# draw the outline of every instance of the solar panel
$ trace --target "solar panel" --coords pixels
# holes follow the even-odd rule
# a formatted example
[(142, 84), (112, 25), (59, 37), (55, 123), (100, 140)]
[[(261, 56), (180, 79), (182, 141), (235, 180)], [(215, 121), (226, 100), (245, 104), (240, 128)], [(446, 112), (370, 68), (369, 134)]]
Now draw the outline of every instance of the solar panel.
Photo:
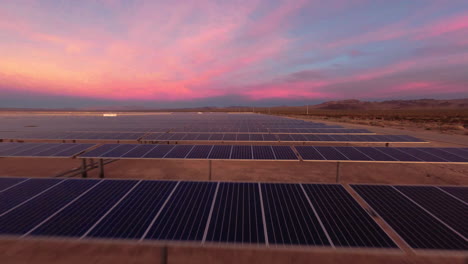
[(189, 159), (207, 159), (213, 147), (212, 145), (196, 145), (190, 152), (187, 156), (186, 158)]
[(361, 147), (357, 148), (354, 148), (361, 152), (375, 161), (396, 161), (398, 160), (389, 155), (382, 152), (375, 148), (371, 147)]
[(19, 178), (12, 178), (0, 177), (0, 193), (7, 189), (12, 188), (12, 187), (22, 183), (23, 182), (28, 180), (29, 179)]
[(100, 156), (100, 157), (113, 158), (120, 157), (122, 156), (131, 150), (138, 146), (139, 145), (133, 144), (124, 144), (115, 148), (108, 152), (107, 152)]
[(121, 156), (123, 158), (140, 158), (144, 156), (151, 150), (157, 146), (158, 145), (139, 145)]
[(145, 239), (164, 240), (178, 240), (201, 241), (203, 237), (209, 214), (217, 183), (201, 182), (180, 182), (172, 196), (155, 221), (146, 234)]
[(250, 139), (250, 135), (248, 134), (238, 134), (237, 137), (237, 141), (249, 141)]
[(352, 197), (343, 186), (336, 184), (302, 184), (304, 190), (308, 197), (312, 205), (315, 209), (334, 245), (342, 247), (359, 247), (382, 248), (396, 248), (397, 246), (383, 230), (379, 227), (367, 213)]
[(51, 217), (48, 221), (37, 226), (32, 230), (28, 234), (35, 236), (56, 236), (79, 237), (85, 234), (93, 225), (97, 221), (121, 199), (137, 182), (128, 180), (107, 180), (102, 182), (84, 195), (78, 200)]
[(123, 201), (116, 206), (104, 217), (86, 232), (85, 236), (89, 237), (106, 238), (140, 239), (153, 220), (176, 185), (176, 182), (162, 181), (143, 181), (134, 188)]
[(468, 162), (468, 158), (464, 158), (452, 153), (445, 151), (441, 149), (433, 148), (421, 148), (418, 150), (426, 152), (430, 154), (451, 162)]
[(460, 157), (468, 159), (468, 151), (462, 150), (464, 149), (456, 148), (439, 148), (442, 150), (451, 153)]
[(468, 227), (466, 223), (468, 219), (468, 205), (460, 200), (455, 199), (451, 196), (435, 187), (427, 186), (396, 186), (395, 188), (405, 195), (410, 199), (418, 204), (435, 217), (446, 225), (452, 228), (454, 232), (457, 232), (466, 239), (468, 236)]
[(233, 146), (232, 149), (231, 159), (252, 159), (252, 147), (250, 146)]
[(333, 147), (342, 154), (346, 156), (349, 160), (362, 161), (372, 161), (373, 159), (361, 152), (355, 148), (351, 147)]
[(349, 159), (333, 147), (328, 147), (318, 146), (314, 148), (326, 159), (329, 160), (347, 160)]
[(444, 159), (433, 155), (415, 148), (398, 148), (398, 150), (402, 151), (411, 155), (412, 156), (424, 161), (437, 162), (446, 162), (448, 161)]
[(62, 146), (65, 147), (61, 150), (56, 150), (58, 151), (50, 156), (57, 157), (68, 157), (75, 156), (92, 147), (96, 145), (94, 144), (74, 144), (74, 146), (70, 147), (66, 146)]
[(1, 192), (0, 195), (0, 216), (11, 210), (32, 198), (41, 194), (50, 188), (52, 188), (63, 181), (62, 179), (31, 179), (27, 181), (8, 189)]
[(175, 145), (157, 145), (157, 146), (148, 152), (142, 157), (144, 158), (163, 158), (169, 151), (173, 149)]
[(416, 204), (409, 200), (396, 189), (392, 186), (374, 185), (352, 185), (352, 187), (411, 247), (417, 249), (463, 250), (467, 250), (468, 248), (466, 241)]
[(421, 160), (407, 153), (394, 148), (382, 147), (375, 147), (375, 149), (379, 150), (379, 151), (392, 157), (397, 160), (402, 161), (421, 161)]
[(223, 140), (223, 138), (224, 134), (211, 134), (211, 137), (208, 139), (211, 141), (218, 141)]
[(292, 149), (288, 146), (271, 146), (272, 149), (274, 153), (276, 160), (298, 160), (298, 158)]
[(105, 144), (83, 154), (79, 157), (98, 157), (118, 147), (120, 145), (118, 144)]
[(164, 157), (167, 158), (174, 158), (178, 159), (185, 158), (194, 146), (192, 145), (177, 145)]
[(316, 147), (309, 146), (295, 146), (296, 149), (300, 155), (304, 160), (325, 160), (325, 158), (320, 154), (321, 153), (314, 148)]
[(446, 192), (447, 193), (460, 200), (466, 203), (468, 203), (468, 187), (456, 186), (440, 186), (439, 189)]
[(92, 187), (96, 185), (99, 181), (87, 181), (68, 179), (26, 203), (5, 214), (0, 217), (0, 234), (12, 234), (21, 235), (25, 234), (57, 212), (68, 204), (72, 202), (83, 194)]
[(232, 146), (218, 145), (214, 145), (208, 157), (210, 159), (230, 159)]
[(269, 244), (286, 245), (309, 245), (330, 246), (330, 242), (321, 226), (319, 221), (313, 210), (307, 202), (307, 198), (298, 184), (261, 184), (261, 188), (265, 218)]
[(206, 241), (213, 242), (223, 242), (255, 244), (264, 244), (265, 240), (258, 184), (254, 183), (220, 183), (217, 194), (206, 238)]
[(261, 159), (270, 160), (274, 160), (275, 158), (275, 156), (271, 147), (272, 146), (252, 146), (253, 157), (254, 159), (263, 160)]
[(44, 151), (61, 144), (42, 144), (35, 147), (28, 149), (22, 151), (16, 152), (8, 156), (23, 157), (30, 157), (34, 156), (38, 153)]
[(223, 141), (235, 141), (237, 137), (237, 134), (224, 134)]

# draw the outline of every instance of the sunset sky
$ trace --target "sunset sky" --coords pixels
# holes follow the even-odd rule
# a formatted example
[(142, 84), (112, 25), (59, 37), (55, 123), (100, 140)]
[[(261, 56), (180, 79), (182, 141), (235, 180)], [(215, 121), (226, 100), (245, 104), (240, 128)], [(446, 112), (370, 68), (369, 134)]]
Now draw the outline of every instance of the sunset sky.
[(235, 0), (221, 1), (189, 0), (185, 1), (129, 0), (5, 0), (0, 6), (0, 107), (88, 107), (111, 106), (180, 107), (246, 105), (296, 105), (351, 98), (368, 100), (431, 98), (455, 98), (468, 97), (468, 0), (462, 0), (283, 0)]

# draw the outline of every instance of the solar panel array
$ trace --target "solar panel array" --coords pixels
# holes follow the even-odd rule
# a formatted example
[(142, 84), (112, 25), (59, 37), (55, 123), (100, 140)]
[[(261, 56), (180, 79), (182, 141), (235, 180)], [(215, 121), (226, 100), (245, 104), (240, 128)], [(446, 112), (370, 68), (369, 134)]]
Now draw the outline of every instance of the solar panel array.
[(274, 116), (255, 114), (242, 114), (208, 113), (201, 114), (191, 113), (174, 113), (171, 114), (120, 115), (115, 117), (104, 117), (97, 115), (88, 115), (84, 116), (74, 115), (49, 115), (45, 116), (37, 115), (17, 115), (13, 118), (8, 116), (4, 117), (0, 117), (0, 133), (5, 132), (67, 132), (71, 131), (78, 132), (137, 132), (141, 133), (178, 131), (185, 132), (233, 132), (256, 133), (260, 132), (267, 133), (277, 130), (280, 133), (290, 133), (289, 129), (295, 129), (304, 130), (303, 134), (308, 129), (342, 129), (342, 126), (332, 125), (327, 125), (322, 123), (310, 122)]
[[(468, 232), (467, 226), (468, 220), (468, 204), (464, 201), (456, 197), (443, 189), (446, 187), (424, 186), (398, 186), (376, 185), (352, 185), (352, 187), (400, 236), (411, 247), (417, 249), (462, 250), (468, 250), (467, 236)], [(457, 189), (456, 192), (463, 193), (466, 197), (468, 194), (468, 187), (447, 187), (451, 189)]]
[(94, 144), (78, 144), (56, 143), (0, 143), (0, 157), (48, 157), (65, 158), (69, 158), (77, 155), (96, 145)]
[(352, 248), (397, 249), (397, 245), (387, 235), (341, 185), (329, 184), (283, 184), (165, 181), (50, 179), (24, 179), (14, 180), (0, 177), (0, 235), (28, 237), (56, 237), (110, 239), (154, 240), (170, 242), (189, 242), (203, 244), (233, 244), (278, 247), (309, 246)]
[(143, 137), (142, 141), (242, 141), (249, 142), (247, 141), (294, 142), (361, 142), (384, 143), (391, 142), (408, 143), (427, 142), (425, 141), (411, 136), (403, 135), (325, 135), (303, 134), (235, 134), (229, 133), (223, 134), (219, 133), (211, 134), (185, 133), (153, 133)]
[(27, 139), (32, 140), (30, 139), (59, 140), (138, 140), (146, 134), (144, 133), (125, 133), (119, 132), (107, 133), (101, 132), (97, 133), (93, 132), (0, 132), (0, 138), (5, 139), (18, 139), (22, 140)]

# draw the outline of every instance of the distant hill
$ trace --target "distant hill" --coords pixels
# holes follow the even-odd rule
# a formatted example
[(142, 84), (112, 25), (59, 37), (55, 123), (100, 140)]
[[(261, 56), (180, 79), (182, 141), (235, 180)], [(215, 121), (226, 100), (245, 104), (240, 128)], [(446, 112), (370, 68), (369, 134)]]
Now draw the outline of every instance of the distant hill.
[(370, 102), (351, 99), (351, 100), (331, 101), (312, 106), (311, 107), (312, 109), (335, 110), (402, 110), (409, 109), (407, 110), (422, 109), (468, 109), (468, 98), (463, 99), (443, 100), (429, 99), (407, 100), (394, 100), (378, 102)]

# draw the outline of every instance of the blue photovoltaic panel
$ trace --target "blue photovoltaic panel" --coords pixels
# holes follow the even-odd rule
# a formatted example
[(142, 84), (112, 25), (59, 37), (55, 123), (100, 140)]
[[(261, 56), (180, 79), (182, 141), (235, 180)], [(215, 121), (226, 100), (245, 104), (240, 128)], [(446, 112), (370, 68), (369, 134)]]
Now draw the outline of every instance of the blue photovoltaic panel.
[(211, 134), (211, 137), (208, 139), (211, 141), (218, 141), (223, 139), (224, 134)]
[(276, 135), (270, 134), (263, 134), (264, 141), (278, 141), (278, 139), (274, 136)]
[(209, 140), (209, 139), (211, 136), (211, 134), (199, 134), (199, 138), (198, 136), (197, 140)]
[(356, 149), (357, 148), (351, 147), (334, 147), (335, 149), (344, 155), (350, 160), (361, 161), (359, 160), (366, 161), (372, 161), (372, 159), (366, 155)]
[(446, 192), (463, 201), (466, 203), (468, 203), (468, 187), (454, 186), (442, 186), (439, 188)]
[(176, 185), (178, 182), (162, 181), (143, 181), (134, 190), (105, 217), (87, 234), (88, 237), (109, 238), (140, 239)]
[(193, 140), (197, 140), (197, 138), (201, 135), (199, 134), (190, 133), (186, 135), (183, 139), (184, 141)]
[(194, 146), (192, 145), (177, 145), (164, 157), (166, 158), (170, 158), (181, 159), (185, 158)]
[(45, 192), (41, 195), (24, 204), (4, 215), (0, 216), (0, 234), (10, 234), (22, 235), (28, 232), (52, 215), (99, 182), (100, 181), (86, 181), (69, 179), (49, 190)]
[(444, 159), (433, 155), (423, 151), (419, 150), (415, 148), (396, 148), (399, 150), (409, 154), (423, 161), (434, 162), (446, 162), (448, 161)]
[(396, 245), (390, 238), (374, 221), (367, 213), (352, 197), (343, 186), (336, 184), (303, 184), (304, 189), (329, 235), (334, 245), (342, 247), (359, 247), (382, 248), (396, 248)]
[(397, 161), (396, 159), (384, 153), (383, 153), (375, 148), (371, 147), (358, 147), (354, 148), (356, 149), (372, 159), (376, 161)]
[(115, 148), (108, 152), (107, 152), (100, 156), (100, 157), (111, 158), (116, 157), (120, 157), (127, 153), (128, 152), (133, 149), (139, 145), (133, 144), (123, 144)]
[(276, 160), (298, 160), (298, 158), (292, 149), (288, 146), (271, 146), (275, 156)]
[(0, 215), (1, 215), (31, 198), (60, 183), (63, 179), (30, 179), (30, 180), (6, 190), (0, 193)]
[(123, 155), (122, 154), (122, 158), (140, 158), (147, 154), (148, 152), (157, 146), (158, 145), (138, 145), (138, 146), (128, 152)]
[(459, 200), (455, 199), (446, 193), (432, 186), (396, 186), (397, 189), (443, 222), (448, 225), (460, 234), (466, 238), (468, 237), (468, 205)]
[(460, 148), (440, 148), (441, 150), (454, 154), (463, 158), (464, 158), (468, 159), (468, 151), (466, 151)]
[(308, 203), (303, 191), (298, 184), (261, 184), (264, 211), (269, 244), (288, 245), (304, 245), (331, 246), (319, 222), (312, 209)]
[(325, 159), (314, 147), (310, 146), (295, 146), (296, 149), (300, 155), (304, 160), (325, 160)]
[(19, 144), (13, 148), (9, 148), (4, 150), (0, 150), (0, 156), (10, 156), (15, 154), (15, 153), (30, 149), (32, 149), (41, 145), (43, 144), (39, 143), (22, 143), (20, 144)]
[(210, 159), (230, 159), (232, 146), (219, 145), (215, 145), (212, 149), (209, 156), (207, 157)]
[(50, 156), (57, 157), (69, 157), (77, 155), (86, 150), (96, 145), (94, 144), (76, 144), (70, 148), (69, 147), (65, 147), (62, 151), (58, 150), (56, 150), (58, 151)]
[(44, 156), (43, 157), (51, 156), (59, 152), (61, 152), (70, 148), (74, 147), (76, 144), (69, 143), (65, 143), (63, 144), (58, 144), (54, 147), (48, 149), (34, 154), (38, 157)]
[(279, 141), (294, 141), (294, 139), (288, 134), (276, 134), (276, 135), (279, 139)]
[(264, 141), (263, 136), (262, 134), (250, 134), (250, 141)]
[(237, 134), (224, 134), (223, 141), (235, 141), (237, 137)]
[(28, 179), (24, 178), (6, 178), (0, 177), (0, 192), (8, 188), (10, 188), (15, 185), (25, 181)]
[(237, 137), (237, 141), (250, 141), (250, 134), (238, 134)]
[(207, 159), (213, 147), (212, 145), (196, 145), (190, 152), (187, 156), (186, 158), (189, 159)]
[(233, 146), (232, 150), (231, 159), (252, 159), (252, 147), (250, 146)]
[(179, 140), (183, 140), (184, 138), (187, 134), (183, 133), (175, 133), (177, 134), (173, 134), (173, 136), (168, 139), (172, 141)]
[(83, 235), (121, 198), (137, 183), (136, 181), (126, 180), (107, 180), (102, 182), (84, 195), (79, 199), (64, 209), (44, 223), (33, 230), (30, 234), (37, 236), (58, 236), (79, 237)]
[(417, 148), (421, 151), (423, 151), (433, 155), (444, 159), (451, 162), (468, 162), (468, 158), (464, 158), (452, 153), (445, 151), (441, 149), (433, 148)]
[(27, 149), (22, 151), (16, 152), (13, 154), (12, 154), (8, 156), (21, 157), (31, 157), (35, 155), (35, 154), (49, 149), (52, 147), (56, 146), (58, 144), (42, 144), (40, 145), (39, 145), (30, 149)]
[(83, 154), (79, 157), (98, 157), (106, 153), (119, 146), (121, 145), (117, 144), (105, 144)]
[(264, 244), (265, 240), (260, 200), (258, 185), (257, 183), (220, 183), (218, 188), (216, 200), (214, 205), (206, 240), (210, 242), (226, 242), (246, 244)]
[(143, 156), (143, 158), (163, 158), (169, 151), (173, 149), (175, 145), (157, 145), (157, 146)]
[(144, 239), (167, 240), (178, 240), (201, 241), (203, 237), (209, 214), (216, 187), (216, 183), (202, 182), (180, 182), (171, 198), (163, 209)]
[(379, 151), (392, 157), (400, 161), (421, 161), (421, 160), (407, 153), (394, 148), (384, 147), (375, 147), (375, 149), (379, 150)]
[(411, 247), (417, 249), (463, 250), (468, 250), (468, 246), (465, 240), (407, 198), (391, 186), (375, 185), (352, 185), (352, 187), (406, 242)]
[(252, 146), (253, 156), (254, 159), (263, 160), (261, 159), (269, 160), (273, 160), (275, 159), (275, 155), (274, 154), (271, 146)]
[(326, 147), (318, 146), (314, 148), (326, 159), (329, 160), (347, 160), (349, 159), (333, 147)]

